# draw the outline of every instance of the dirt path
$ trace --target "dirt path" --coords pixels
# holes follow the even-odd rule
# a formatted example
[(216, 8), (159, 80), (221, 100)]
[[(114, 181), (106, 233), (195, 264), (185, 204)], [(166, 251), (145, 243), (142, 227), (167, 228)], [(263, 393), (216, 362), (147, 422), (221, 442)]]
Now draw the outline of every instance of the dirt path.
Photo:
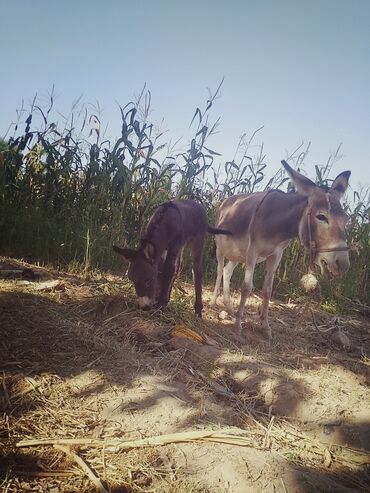
[[(185, 431), (230, 429), (245, 438), (247, 446), (205, 442), (181, 443), (117, 452), (98, 447), (77, 447), (73, 449), (110, 492), (278, 492), (343, 492), (370, 491), (370, 410), (369, 374), (370, 323), (359, 316), (333, 317), (304, 300), (295, 304), (272, 303), (271, 319), (274, 338), (271, 344), (259, 333), (255, 314), (259, 300), (253, 296), (248, 306), (249, 315), (244, 340), (239, 340), (232, 331), (232, 321), (218, 319), (222, 306), (211, 310), (206, 297), (204, 321), (196, 320), (192, 314), (191, 287), (182, 285), (189, 294), (176, 289), (174, 301), (164, 314), (141, 312), (136, 309), (131, 290), (115, 277), (100, 277), (88, 281), (31, 266), (36, 279), (0, 279), (0, 408), (0, 490), (10, 492), (36, 491), (49, 492), (90, 492), (96, 489), (71, 456), (53, 446), (17, 448), (16, 443), (25, 438), (58, 438), (135, 439)], [(25, 265), (7, 259), (3, 264), (8, 269)], [(194, 339), (188, 329), (200, 334), (205, 340)]]

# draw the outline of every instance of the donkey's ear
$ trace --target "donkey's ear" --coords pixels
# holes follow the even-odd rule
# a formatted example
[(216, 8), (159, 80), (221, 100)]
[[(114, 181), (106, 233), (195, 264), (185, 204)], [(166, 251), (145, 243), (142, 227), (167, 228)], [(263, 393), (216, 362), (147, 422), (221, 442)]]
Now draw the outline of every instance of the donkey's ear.
[(138, 253), (136, 250), (127, 248), (121, 248), (113, 245), (113, 250), (118, 254), (124, 257), (126, 260), (131, 261), (135, 260), (136, 256), (137, 258)]
[(156, 248), (152, 242), (144, 240), (143, 242), (142, 240), (142, 250), (147, 260), (152, 263), (154, 262), (156, 255)]
[(306, 196), (310, 195), (312, 191), (316, 188), (316, 184), (308, 178), (296, 171), (284, 160), (280, 161), (292, 180), (296, 188), (297, 192), (301, 194)]
[(336, 192), (339, 196), (339, 198), (343, 198), (342, 197), (346, 191), (348, 186), (349, 176), (350, 178), (351, 172), (349, 171), (345, 171), (341, 173), (340, 173), (333, 182), (331, 186), (331, 190)]

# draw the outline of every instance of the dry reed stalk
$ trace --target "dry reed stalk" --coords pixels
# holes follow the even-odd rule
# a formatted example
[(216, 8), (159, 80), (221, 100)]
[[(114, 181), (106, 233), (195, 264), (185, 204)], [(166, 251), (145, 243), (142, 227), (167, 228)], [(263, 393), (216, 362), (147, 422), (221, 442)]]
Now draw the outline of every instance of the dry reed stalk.
[(2, 384), (4, 393), (5, 401), (8, 407), (9, 405), (10, 407), (10, 401), (8, 391), (6, 384), (5, 376), (5, 372), (3, 370), (2, 374), (3, 372)]
[(119, 450), (155, 446), (160, 446), (175, 443), (201, 441), (208, 441), (233, 445), (244, 446), (251, 446), (251, 442), (244, 436), (231, 434), (235, 430), (229, 429), (223, 429), (218, 431), (209, 430), (207, 431), (194, 431), (175, 433), (133, 440), (108, 439), (108, 440), (79, 438), (71, 439), (50, 439), (28, 440), (22, 440), (15, 445), (18, 447), (43, 446), (50, 445), (64, 446), (65, 445), (72, 446), (82, 446), (99, 447), (104, 446), (107, 452), (115, 452)]
[(65, 471), (22, 471), (14, 470), (12, 471), (15, 476), (27, 477), (42, 478), (68, 478), (74, 475), (74, 473), (73, 472)]
[(281, 476), (280, 480), (284, 490), (284, 493), (288, 493), (283, 479)]
[(268, 447), (270, 444), (270, 435), (275, 417), (273, 416), (272, 416), (266, 431), (263, 444), (264, 448), (268, 448)]

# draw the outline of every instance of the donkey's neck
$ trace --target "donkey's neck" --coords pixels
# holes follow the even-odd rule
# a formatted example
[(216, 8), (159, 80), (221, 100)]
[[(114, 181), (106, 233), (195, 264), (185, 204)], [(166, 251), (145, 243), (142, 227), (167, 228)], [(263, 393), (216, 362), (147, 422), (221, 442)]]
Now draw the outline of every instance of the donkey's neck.
[(278, 194), (271, 194), (270, 200), (268, 201), (266, 213), (268, 214), (268, 224), (270, 233), (276, 232), (276, 234), (285, 240), (293, 239), (299, 235), (299, 226), (303, 215), (307, 205), (307, 197), (301, 195), (297, 193), (280, 193)]
[(157, 260), (161, 258), (163, 253), (168, 247), (168, 245), (172, 238), (168, 238), (166, 228), (158, 226), (152, 229), (148, 229), (145, 235), (144, 240), (149, 241), (155, 246), (156, 252), (156, 258)]
[(283, 215), (282, 219), (285, 227), (289, 233), (291, 238), (298, 237), (299, 233), (299, 228), (302, 217), (307, 206), (307, 197), (301, 195), (297, 193), (287, 193), (284, 197), (284, 201), (286, 205), (286, 214)]
[(178, 232), (175, 226), (173, 228), (174, 219), (173, 214), (176, 214), (177, 225), (178, 223), (177, 210), (173, 207), (169, 207), (168, 202), (162, 206), (162, 209), (158, 209), (150, 221), (143, 239), (150, 242), (155, 246), (156, 252), (156, 261), (160, 260), (165, 250), (167, 250), (170, 243), (176, 236)]

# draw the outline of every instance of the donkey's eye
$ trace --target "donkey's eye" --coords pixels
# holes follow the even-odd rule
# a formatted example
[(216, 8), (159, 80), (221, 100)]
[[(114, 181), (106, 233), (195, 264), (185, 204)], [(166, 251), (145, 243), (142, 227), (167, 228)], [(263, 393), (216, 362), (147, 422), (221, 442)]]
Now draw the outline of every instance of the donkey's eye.
[(323, 222), (329, 223), (328, 218), (323, 214), (318, 214), (317, 216), (316, 214), (316, 218), (320, 221), (324, 221)]

